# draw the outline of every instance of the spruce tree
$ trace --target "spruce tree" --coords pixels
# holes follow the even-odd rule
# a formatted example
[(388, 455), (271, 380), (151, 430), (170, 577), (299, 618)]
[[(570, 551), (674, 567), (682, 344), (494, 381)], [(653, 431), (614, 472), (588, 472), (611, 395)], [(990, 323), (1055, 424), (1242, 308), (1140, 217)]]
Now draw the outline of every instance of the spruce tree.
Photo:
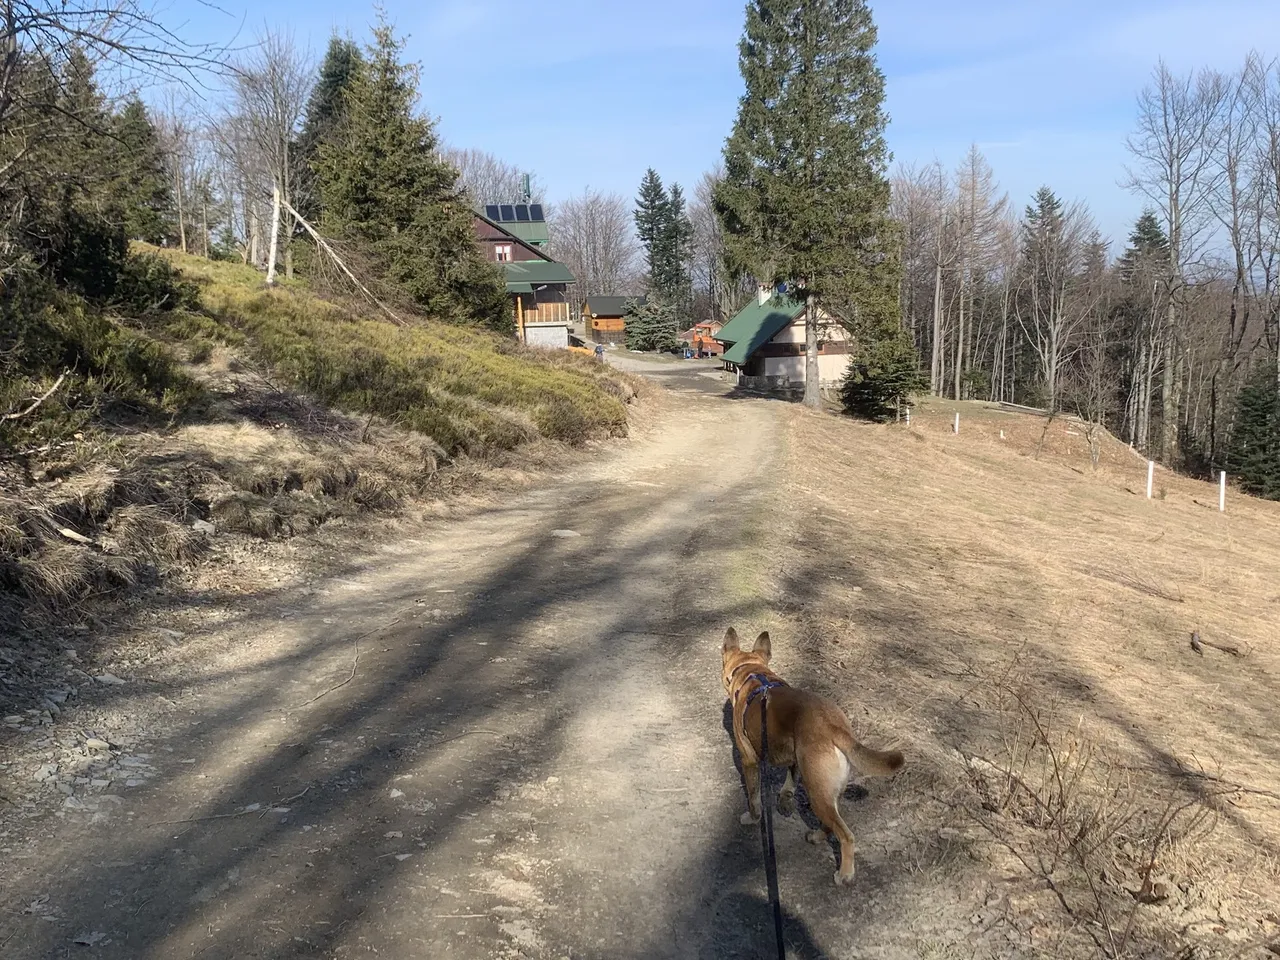
[(688, 313), (692, 297), (691, 279), (688, 267), (693, 233), (692, 223), (686, 211), (682, 187), (673, 183), (669, 192), (662, 230), (661, 260), (657, 286), (660, 294), (670, 299), (681, 314)]
[(669, 225), (670, 213), (670, 197), (659, 176), (653, 168), (649, 168), (642, 180), (634, 211), (634, 220), (638, 238), (643, 248), (650, 289), (661, 290), (664, 279), (664, 273), (668, 259), (667, 248), (671, 238)]
[(918, 359), (914, 345), (908, 337), (888, 335), (870, 339), (867, 346), (859, 350), (857, 361), (851, 365), (841, 387), (841, 396), (844, 407), (851, 413), (872, 420), (883, 420), (895, 415), (900, 404), (926, 386), (918, 365)]
[(513, 322), (500, 272), (483, 258), (474, 242), (473, 215), (457, 185), (458, 172), (437, 156), (439, 141), (431, 119), (416, 114), (418, 67), (401, 61), (402, 45), (387, 22), (381, 21), (374, 27), (374, 38), (343, 96), (344, 113), (339, 130), (320, 144), (316, 167), (325, 231), (353, 242), (369, 259), (381, 278), (402, 290), (425, 311), (443, 320), (477, 320), (499, 329), (510, 330)]
[(28, 103), (39, 104), (43, 127), (23, 165), (22, 193), (24, 245), (55, 283), (94, 300), (111, 297), (127, 252), (127, 240), (124, 227), (124, 204), (113, 190), (117, 143), (110, 135), (112, 120), (96, 81), (93, 63), (79, 48), (73, 48), (55, 76), (37, 65), (25, 80), (31, 83)]
[(1140, 215), (1129, 238), (1129, 246), (1118, 262), (1117, 266), (1121, 280), (1126, 283), (1132, 282), (1137, 272), (1144, 267), (1159, 267), (1167, 271), (1170, 253), (1168, 240), (1160, 221), (1154, 211), (1147, 209)]
[(172, 235), (173, 200), (158, 134), (142, 102), (134, 97), (113, 120), (116, 153), (114, 191), (123, 207), (123, 225), (128, 238), (159, 245)]
[[(875, 61), (876, 29), (864, 0), (751, 0), (739, 49), (739, 65), (745, 84), (735, 125), (725, 147), (726, 176), (716, 191), (716, 206), (725, 227), (729, 258), (736, 270), (767, 283), (790, 283), (806, 299), (811, 318), (821, 306), (848, 323), (860, 349), (869, 351), (882, 338), (896, 340), (903, 335), (896, 315), (897, 261), (893, 254), (893, 231), (888, 216), (887, 148), (885, 143), (884, 78)], [(817, 323), (807, 325), (805, 404), (820, 404)], [(898, 356), (896, 346), (885, 354)]]
[(1236, 478), (1246, 492), (1269, 499), (1280, 499), (1280, 392), (1274, 366), (1267, 364), (1258, 367), (1241, 391), (1237, 400), (1235, 423), (1226, 464), (1228, 473)]
[(644, 351), (671, 351), (679, 346), (677, 331), (678, 318), (674, 305), (660, 294), (651, 292), (643, 303), (632, 301), (628, 303), (625, 328), (626, 344), (629, 350)]
[(320, 206), (312, 167), (317, 162), (320, 148), (341, 126), (345, 110), (346, 92), (363, 61), (361, 50), (353, 41), (335, 34), (331, 37), (314, 87), (308, 99), (304, 121), (298, 144), (298, 155), (302, 172), (297, 192), (300, 212), (313, 222), (320, 220)]

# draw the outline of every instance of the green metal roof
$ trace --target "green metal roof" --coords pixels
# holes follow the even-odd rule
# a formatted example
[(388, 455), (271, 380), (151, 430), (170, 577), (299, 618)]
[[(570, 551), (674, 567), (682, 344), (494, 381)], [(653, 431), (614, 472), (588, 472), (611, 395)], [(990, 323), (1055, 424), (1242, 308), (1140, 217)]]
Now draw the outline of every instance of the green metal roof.
[(763, 304), (753, 300), (711, 338), (725, 344), (731, 344), (724, 353), (722, 359), (735, 364), (743, 364), (761, 347), (803, 312), (804, 304), (783, 296), (775, 295)]
[(527, 284), (531, 285), (573, 283), (577, 281), (568, 267), (561, 263), (543, 260), (506, 262), (502, 264), (506, 277), (508, 291), (513, 292), (512, 284)]
[(533, 288), (531, 284), (523, 282), (507, 282), (506, 287), (508, 293), (533, 293)]
[(589, 315), (593, 317), (621, 317), (625, 315), (629, 304), (633, 301), (640, 305), (646, 304), (646, 296), (631, 297), (627, 296), (593, 296), (586, 298), (584, 305)]
[(503, 230), (534, 246), (542, 246), (549, 242), (548, 228), (546, 222), (520, 222), (502, 222), (500, 225)]

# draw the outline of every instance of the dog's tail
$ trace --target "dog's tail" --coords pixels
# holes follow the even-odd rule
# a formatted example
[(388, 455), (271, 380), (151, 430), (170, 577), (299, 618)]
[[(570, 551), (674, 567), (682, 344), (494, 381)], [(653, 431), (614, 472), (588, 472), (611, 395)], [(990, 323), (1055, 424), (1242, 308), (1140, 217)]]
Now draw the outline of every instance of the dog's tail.
[(851, 764), (864, 775), (886, 777), (891, 775), (904, 765), (904, 756), (899, 750), (879, 751), (859, 743), (850, 730), (845, 730), (842, 737), (838, 743), (838, 747)]

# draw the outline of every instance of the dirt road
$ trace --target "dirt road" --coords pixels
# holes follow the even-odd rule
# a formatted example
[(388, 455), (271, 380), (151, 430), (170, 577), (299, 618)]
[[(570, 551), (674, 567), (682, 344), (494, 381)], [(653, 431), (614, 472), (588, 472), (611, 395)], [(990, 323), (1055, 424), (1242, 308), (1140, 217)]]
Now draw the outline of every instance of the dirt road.
[[(201, 662), (188, 683), (164, 691), (172, 708), (153, 735), (96, 755), (113, 772), (94, 774), (85, 761), (56, 813), (5, 828), (0, 953), (9, 959), (85, 955), (104, 958), (389, 957), (655, 958), (764, 956), (769, 940), (757, 832), (738, 823), (743, 798), (724, 723), (717, 640), (728, 622), (748, 631), (770, 623), (768, 517), (784, 407), (768, 401), (730, 398), (705, 364), (653, 366), (672, 394), (662, 426), (601, 460), (472, 519), (433, 527), (411, 542), (377, 545), (322, 580), (243, 603), (240, 618), (191, 645)], [(798, 842), (804, 826), (796, 818), (778, 827), (795, 956), (821, 957), (809, 920), (843, 925), (855, 896), (831, 885), (831, 855)], [(131, 682), (104, 691), (144, 711), (155, 696)], [(862, 824), (863, 871), (876, 883), (875, 829)], [(860, 819), (883, 819), (874, 801), (858, 805)]]

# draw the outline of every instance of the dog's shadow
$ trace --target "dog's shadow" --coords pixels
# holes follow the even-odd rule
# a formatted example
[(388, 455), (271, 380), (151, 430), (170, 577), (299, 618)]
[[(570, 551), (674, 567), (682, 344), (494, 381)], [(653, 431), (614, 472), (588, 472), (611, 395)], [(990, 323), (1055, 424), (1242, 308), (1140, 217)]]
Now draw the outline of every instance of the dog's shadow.
[[(761, 779), (762, 794), (773, 799), (775, 815), (788, 816), (777, 809), (777, 799), (787, 774), (787, 769), (769, 764)], [(733, 759), (743, 790), (743, 809), (746, 810), (746, 789), (742, 774), (742, 760), (733, 731), (733, 703), (727, 698), (724, 703), (722, 722), (731, 746)], [(803, 780), (797, 780), (794, 815), (799, 817), (808, 830), (820, 830), (823, 826), (812, 811)], [(861, 785), (851, 782), (844, 792), (843, 797), (853, 802), (863, 801), (870, 793)], [(837, 854), (839, 845), (832, 837), (827, 837), (828, 844)]]

